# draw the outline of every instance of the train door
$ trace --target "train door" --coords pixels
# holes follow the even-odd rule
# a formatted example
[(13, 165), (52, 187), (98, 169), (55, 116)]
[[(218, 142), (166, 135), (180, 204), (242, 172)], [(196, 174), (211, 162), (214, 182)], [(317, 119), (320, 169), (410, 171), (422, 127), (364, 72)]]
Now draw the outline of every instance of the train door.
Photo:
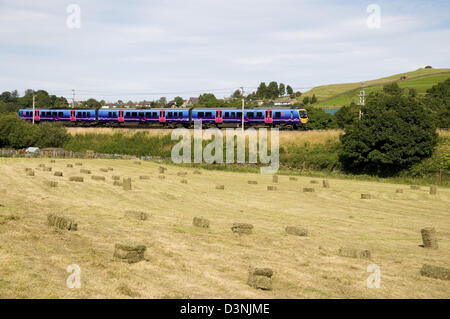
[(118, 110), (118, 122), (124, 122), (124, 111), (122, 110)]
[(221, 110), (216, 110), (216, 112), (215, 119), (216, 123), (222, 123), (223, 121), (223, 111)]
[(166, 114), (165, 110), (160, 110), (159, 113), (159, 122), (164, 123), (166, 122)]
[(74, 122), (75, 120), (76, 122), (76, 114), (75, 110), (70, 110), (70, 121)]
[(35, 110), (34, 119), (36, 121), (40, 121), (40, 110)]
[(273, 123), (272, 110), (265, 110), (265, 123), (269, 124)]

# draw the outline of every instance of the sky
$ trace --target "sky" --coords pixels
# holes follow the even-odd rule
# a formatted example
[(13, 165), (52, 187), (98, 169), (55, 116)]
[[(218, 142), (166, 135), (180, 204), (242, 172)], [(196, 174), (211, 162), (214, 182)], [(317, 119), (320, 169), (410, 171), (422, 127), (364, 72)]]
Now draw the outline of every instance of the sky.
[[(333, 83), (358, 82), (414, 70), (429, 65), (438, 68), (450, 68), (450, 1), (340, 1), (318, 0), (307, 1), (283, 0), (185, 0), (117, 1), (11, 0), (0, 0), (0, 92), (17, 89), (21, 95), (27, 89), (44, 89), (53, 94), (71, 97), (74, 88), (76, 101), (91, 98), (113, 102), (118, 99), (138, 101), (159, 99), (162, 95), (169, 99), (178, 95), (184, 98), (195, 97), (202, 93), (212, 92), (218, 97), (228, 96), (242, 85), (247, 92), (254, 91), (260, 82), (276, 81), (291, 85), (294, 89), (303, 92), (314, 86)], [(70, 5), (76, 5), (79, 10), (79, 20), (76, 13)]]

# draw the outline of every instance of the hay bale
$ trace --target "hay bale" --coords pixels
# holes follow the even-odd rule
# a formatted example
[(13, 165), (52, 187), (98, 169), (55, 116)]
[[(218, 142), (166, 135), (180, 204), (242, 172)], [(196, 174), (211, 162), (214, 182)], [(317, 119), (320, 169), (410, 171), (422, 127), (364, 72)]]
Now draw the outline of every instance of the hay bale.
[(146, 250), (146, 246), (141, 244), (136, 244), (126, 242), (128, 243), (115, 244), (115, 248), (113, 256), (116, 260), (125, 262), (130, 263), (135, 263), (144, 260), (144, 254)]
[(69, 176), (69, 181), (81, 182), (85, 182), (84, 181), (83, 177), (75, 176), (71, 176), (70, 178)]
[(291, 226), (287, 226), (285, 229), (286, 233), (289, 234), (299, 236), (308, 236), (308, 230), (304, 228), (300, 227)]
[(114, 179), (113, 185), (116, 186), (123, 186), (123, 183), (121, 181), (115, 180)]
[(49, 162), (53, 163), (57, 162), (53, 159)]
[(205, 228), (209, 228), (210, 224), (210, 221), (208, 219), (201, 217), (194, 217), (193, 220), (193, 225), (197, 227)]
[(193, 174), (200, 175), (203, 173), (199, 172), (201, 171), (195, 170), (194, 169)]
[(186, 176), (187, 174), (187, 172), (179, 172), (178, 171), (177, 176)]
[(424, 248), (437, 249), (438, 247), (437, 237), (436, 232), (434, 227), (429, 227), (427, 228), (421, 229), (421, 233), (423, 242), (423, 246)]
[(42, 163), (37, 166), (43, 168), (45, 167), (45, 164), (42, 164)]
[(91, 170), (85, 169), (80, 169), (80, 173), (87, 174), (91, 174)]
[(318, 184), (318, 180), (310, 180), (310, 183), (313, 184)]
[(160, 174), (164, 174), (166, 170), (166, 168), (161, 166), (159, 168), (159, 172)]
[(305, 187), (304, 189), (303, 187), (303, 192), (314, 192), (315, 191), (314, 188)]
[(289, 180), (293, 181), (297, 181), (298, 179), (295, 177), (289, 177)]
[(251, 234), (253, 229), (253, 225), (245, 223), (233, 223), (231, 229), (233, 233), (246, 234)]
[(401, 188), (397, 189), (396, 188), (396, 193), (403, 193), (403, 189), (399, 189)]
[(249, 266), (247, 284), (251, 287), (257, 289), (268, 290), (272, 290), (272, 282), (273, 270), (269, 268), (265, 267), (266, 268), (258, 268), (251, 266)]
[(35, 172), (32, 170), (27, 170), (26, 173), (27, 176), (35, 176)]
[(57, 171), (55, 171), (54, 174), (54, 176), (62, 177), (63, 176), (63, 172)]
[(165, 176), (163, 175), (159, 175), (158, 178), (161, 179), (165, 179)]
[(411, 185), (410, 188), (414, 190), (420, 190), (420, 186), (416, 185)]
[(107, 170), (109, 171), (113, 171), (113, 168), (112, 167), (108, 167)]
[(274, 183), (278, 183), (278, 175), (273, 175), (272, 178), (272, 182)]
[(84, 164), (80, 162), (76, 162), (75, 165), (77, 166), (81, 166)]
[(108, 172), (108, 169), (106, 168), (100, 168), (100, 171), (103, 172)]
[(134, 164), (139, 165), (141, 165), (141, 162), (139, 161), (134, 161)]
[(131, 190), (131, 178), (123, 178), (123, 190)]
[(430, 189), (429, 194), (432, 195), (436, 195), (437, 193), (437, 187), (435, 186), (430, 186)]
[(105, 177), (103, 176), (92, 175), (94, 176), (90, 177), (94, 180), (105, 181)]
[(47, 217), (47, 224), (48, 226), (52, 226), (57, 228), (72, 231), (76, 231), (77, 229), (77, 224), (73, 219), (61, 216), (58, 216), (54, 214), (48, 214)]
[(126, 210), (124, 216), (128, 218), (131, 218), (141, 220), (147, 220), (148, 218), (148, 214), (144, 212), (140, 211), (134, 211), (128, 210), (127, 212)]
[(328, 180), (324, 179), (322, 182), (324, 188), (329, 188), (330, 187), (329, 182)]
[(268, 186), (267, 187), (268, 192), (269, 191), (273, 191), (277, 190), (277, 187), (275, 186), (270, 185)]
[(181, 183), (186, 184), (189, 182), (185, 179), (183, 179), (182, 178)]
[(340, 256), (352, 258), (359, 258), (370, 259), (371, 255), (371, 254), (370, 250), (365, 250), (352, 248), (346, 247), (341, 247), (338, 252), (339, 257)]
[(57, 187), (57, 182), (55, 181), (44, 181), (44, 184), (49, 187)]
[(216, 189), (220, 190), (224, 190), (225, 188), (225, 186), (223, 185), (216, 185)]
[(120, 176), (114, 175), (111, 177), (113, 178), (111, 179), (116, 181), (120, 180)]
[(140, 180), (148, 180), (151, 178), (147, 175), (142, 175), (144, 176), (139, 176)]
[(33, 171), (33, 169), (31, 168), (25, 168), (24, 170), (25, 172), (29, 171)]
[(423, 276), (436, 279), (446, 280), (450, 280), (450, 269), (448, 268), (430, 265), (428, 264), (423, 264), (422, 269), (421, 267), (420, 274)]
[(371, 195), (370, 194), (362, 193), (361, 195), (361, 199), (371, 199)]
[(52, 171), (52, 167), (43, 167), (43, 171), (48, 171), (48, 172)]
[(254, 185), (259, 184), (257, 183), (259, 182), (250, 180), (249, 179), (248, 184), (253, 184)]
[(71, 168), (73, 168), (73, 164), (67, 164), (66, 167)]

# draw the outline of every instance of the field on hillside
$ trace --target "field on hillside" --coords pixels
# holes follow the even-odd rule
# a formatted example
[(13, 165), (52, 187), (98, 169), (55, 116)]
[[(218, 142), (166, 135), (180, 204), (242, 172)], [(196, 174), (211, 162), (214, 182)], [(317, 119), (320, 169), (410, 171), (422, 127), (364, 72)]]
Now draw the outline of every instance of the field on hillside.
[[(290, 180), (288, 176), (280, 176), (278, 183), (274, 184), (270, 175), (201, 170), (201, 175), (193, 174), (193, 169), (168, 165), (164, 180), (158, 177), (158, 163), (123, 160), (84, 160), (58, 159), (52, 164), (49, 159), (0, 158), (0, 298), (319, 298), (450, 298), (450, 281), (422, 277), (419, 272), (423, 263), (447, 267), (450, 263), (450, 188), (438, 189), (437, 195), (429, 195), (427, 186), (415, 191), (404, 185), (369, 182), (329, 179), (330, 189), (311, 183), (311, 178), (298, 176), (298, 180)], [(145, 261), (129, 264), (113, 260), (114, 245), (127, 240), (146, 244)], [(272, 267), (274, 274), (272, 291), (255, 290), (246, 284), (248, 265)], [(78, 223), (78, 231), (57, 230), (46, 225), (48, 213), (74, 218)], [(439, 250), (422, 249), (421, 228), (435, 226), (439, 239)], [(76, 263), (81, 269), (81, 289), (70, 289), (66, 287), (67, 267)], [(371, 259), (346, 258), (337, 254), (339, 247), (351, 247), (371, 250)], [(379, 265), (381, 272), (381, 287), (369, 289), (366, 285), (369, 264)], [(235, 221), (254, 224), (253, 234), (248, 235), (233, 234), (230, 228)], [(132, 178), (132, 190), (128, 191), (113, 185), (112, 175)], [(284, 230), (286, 226), (300, 226), (309, 229), (308, 237), (287, 235)], [(126, 218), (123, 213), (128, 210), (147, 212), (149, 219), (144, 221)], [(192, 219), (201, 215), (211, 221), (210, 229), (193, 227)], [(69, 181), (69, 176), (84, 176), (84, 183)], [(36, 169), (40, 163), (52, 168), (51, 172)], [(33, 168), (36, 176), (26, 176), (24, 168)], [(106, 181), (92, 180), (91, 175), (106, 176)], [(314, 193), (302, 193), (303, 187), (314, 187)], [(372, 199), (360, 199), (361, 193), (371, 193)], [(57, 187), (46, 186), (45, 181), (57, 181)], [(80, 174), (80, 168), (92, 170), (92, 174)], [(70, 168), (66, 164), (77, 162), (84, 164)], [(268, 185), (276, 185), (277, 190), (267, 191)], [(53, 176), (55, 171), (64, 172), (62, 177)], [(216, 185), (224, 185), (224, 190), (216, 189)], [(249, 180), (257, 181), (256, 185), (247, 184)], [(108, 167), (114, 170), (106, 172), (100, 170)], [(177, 176), (183, 170), (187, 176)], [(395, 193), (400, 187), (404, 193)], [(145, 175), (150, 179), (139, 179)]]

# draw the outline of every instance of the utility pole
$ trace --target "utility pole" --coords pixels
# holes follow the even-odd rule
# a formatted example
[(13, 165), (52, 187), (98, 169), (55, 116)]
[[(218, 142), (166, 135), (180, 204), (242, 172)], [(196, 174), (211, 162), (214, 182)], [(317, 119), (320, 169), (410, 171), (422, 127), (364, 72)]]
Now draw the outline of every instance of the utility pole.
[(72, 108), (75, 108), (75, 91), (76, 90), (72, 89)]
[(361, 92), (360, 90), (360, 96), (359, 94), (360, 99), (359, 104), (360, 105), (359, 112), (359, 118), (360, 120), (362, 116), (361, 107), (365, 105), (365, 91), (364, 82), (361, 82), (362, 88)]
[(244, 87), (241, 87), (242, 95), (242, 117), (241, 126), (243, 132), (244, 130), (244, 105), (245, 101), (244, 96)]
[(32, 123), (34, 126), (35, 122), (35, 95), (33, 92), (32, 103), (33, 110), (32, 113)]

